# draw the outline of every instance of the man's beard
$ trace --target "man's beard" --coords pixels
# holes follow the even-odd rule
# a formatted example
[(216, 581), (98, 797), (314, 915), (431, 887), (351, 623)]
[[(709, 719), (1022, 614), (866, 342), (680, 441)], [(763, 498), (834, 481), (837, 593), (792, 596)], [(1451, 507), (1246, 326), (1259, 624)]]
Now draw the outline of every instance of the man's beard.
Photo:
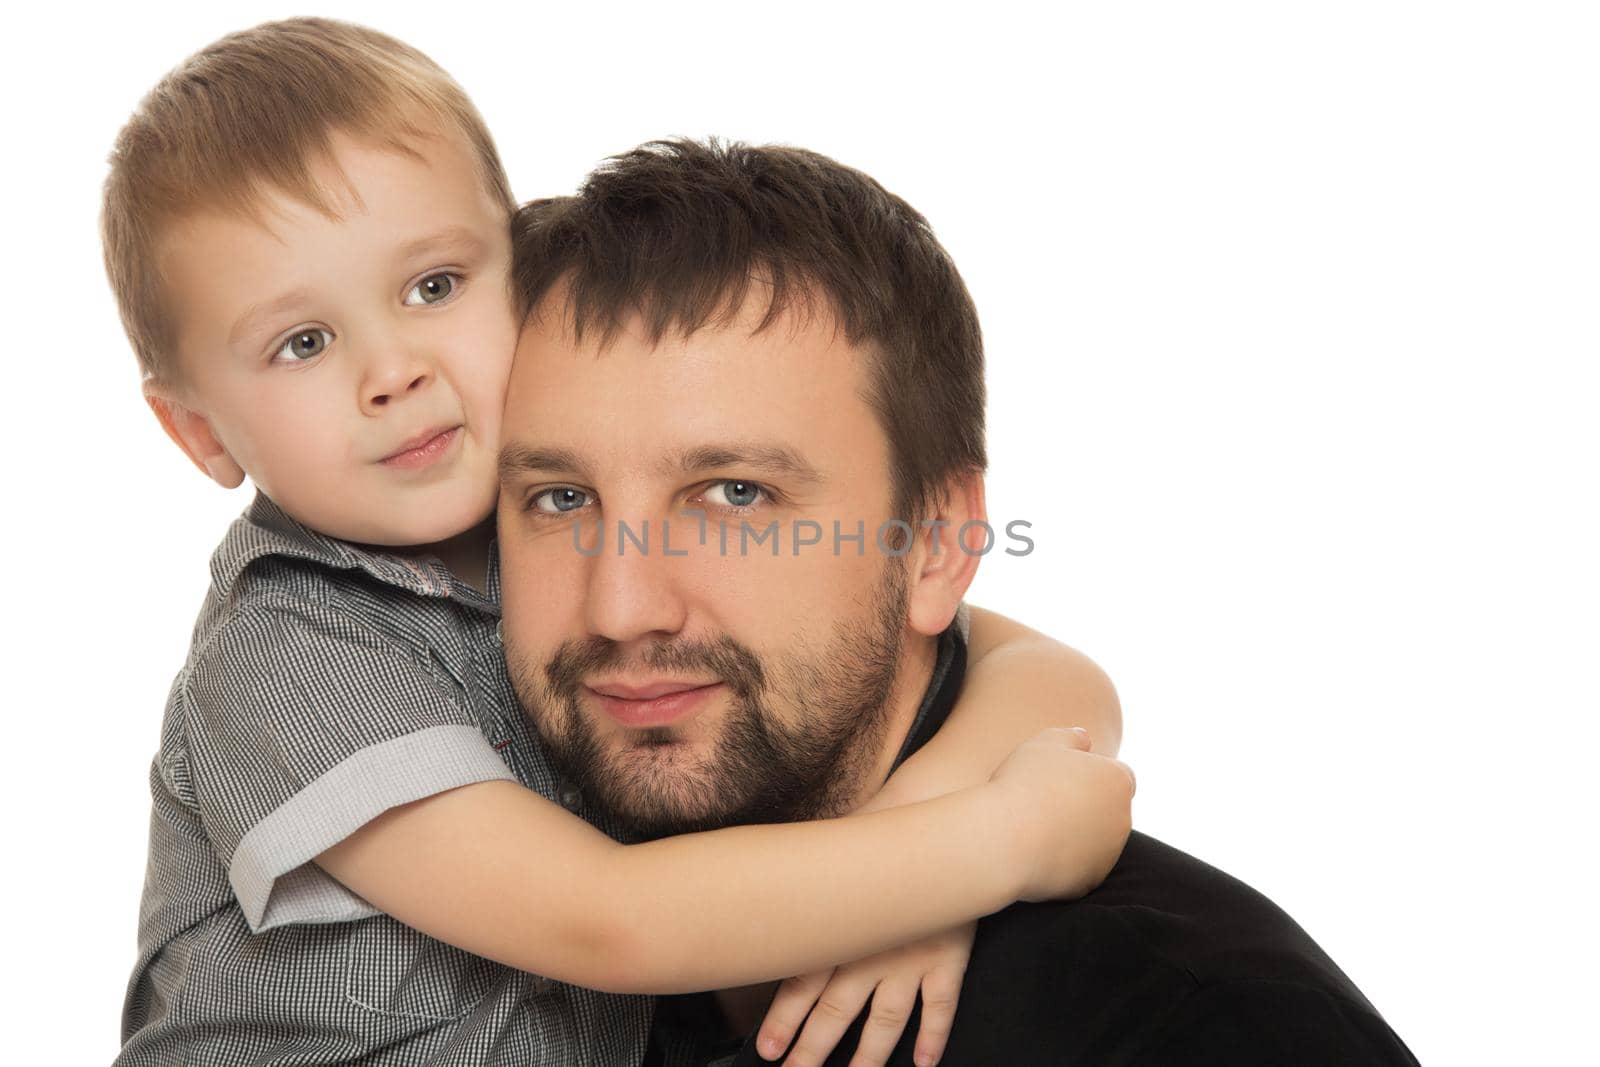
[[(583, 680), (622, 662), (618, 643), (602, 638), (563, 644), (544, 668), (544, 685), (535, 682), (529, 664), (508, 661), (517, 696), (531, 713), (555, 769), (637, 838), (653, 838), (735, 825), (805, 820), (835, 816), (849, 810), (880, 753), (903, 640), (907, 595), (904, 565), (891, 559), (865, 619), (836, 625), (829, 645), (813, 655), (803, 648), (768, 664), (727, 635), (709, 642), (670, 641), (651, 645), (630, 666), (722, 680), (732, 698), (709, 757), (687, 765), (671, 727), (630, 731), (631, 745), (619, 754), (602, 743), (580, 704)], [(775, 698), (790, 704), (792, 727), (776, 719), (767, 702)]]

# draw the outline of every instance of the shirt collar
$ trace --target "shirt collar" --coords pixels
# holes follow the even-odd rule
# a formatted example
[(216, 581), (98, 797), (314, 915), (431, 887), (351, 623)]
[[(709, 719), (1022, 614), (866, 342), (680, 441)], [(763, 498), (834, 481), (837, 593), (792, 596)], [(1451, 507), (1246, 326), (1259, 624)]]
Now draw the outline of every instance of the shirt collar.
[[(315, 532), (292, 518), (265, 494), (258, 491), (250, 506), (233, 523), (210, 561), (211, 579), (221, 595), (226, 597), (241, 573), (254, 561), (269, 556), (284, 556), (311, 561), (333, 569), (359, 569), (379, 581), (422, 596), (446, 597), (471, 591), (436, 560), (409, 558), (392, 553), (373, 551)], [(492, 550), (488, 591), (493, 602), (498, 603), (499, 574)]]
[(961, 618), (951, 624), (939, 637), (936, 661), (922, 701), (891, 769), (891, 773), (935, 735), (945, 722), (958, 697), (964, 678), (966, 666), (966, 619)]

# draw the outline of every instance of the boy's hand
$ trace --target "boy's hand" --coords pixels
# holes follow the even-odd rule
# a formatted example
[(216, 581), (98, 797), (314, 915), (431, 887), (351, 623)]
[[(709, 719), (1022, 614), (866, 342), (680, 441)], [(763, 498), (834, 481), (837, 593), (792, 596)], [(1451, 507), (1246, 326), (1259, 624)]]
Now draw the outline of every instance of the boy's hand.
[(803, 1019), (806, 1025), (784, 1061), (784, 1067), (815, 1067), (825, 1060), (871, 997), (872, 1007), (849, 1067), (882, 1067), (895, 1049), (921, 990), (922, 1012), (914, 1056), (917, 1067), (930, 1067), (941, 1059), (953, 1022), (963, 977), (973, 943), (975, 924), (970, 924), (824, 972), (788, 979), (780, 987), (758, 1033), (757, 1052), (770, 1061), (781, 1055)]
[(1100, 884), (1118, 860), (1131, 828), (1131, 801), (1136, 787), (1131, 770), (1119, 761), (1090, 753), (1088, 734), (1080, 728), (1048, 728), (1022, 744), (998, 766), (990, 783), (1001, 788), (1010, 801), (1011, 822), (1020, 833), (1022, 879), (1017, 899), (1033, 902), (1080, 897)]

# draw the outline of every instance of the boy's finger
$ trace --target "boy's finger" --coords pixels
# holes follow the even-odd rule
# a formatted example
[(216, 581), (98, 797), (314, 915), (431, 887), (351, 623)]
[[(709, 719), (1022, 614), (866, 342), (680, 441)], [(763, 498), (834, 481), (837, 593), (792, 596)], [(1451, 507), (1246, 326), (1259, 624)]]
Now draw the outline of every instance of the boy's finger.
[(784, 1061), (784, 1067), (816, 1067), (826, 1059), (872, 994), (877, 979), (853, 975), (846, 969), (836, 970), (814, 1006), (798, 1038)]
[(885, 981), (873, 992), (871, 1012), (863, 1028), (858, 1047), (850, 1063), (850, 1067), (883, 1067), (899, 1042), (916, 1001), (917, 986), (915, 981), (908, 983), (893, 983)]
[(789, 1046), (803, 1021), (834, 972), (830, 969), (790, 978), (781, 983), (766, 1013), (757, 1036), (757, 1051), (764, 1059), (776, 1061)]
[(920, 1023), (914, 1054), (915, 1067), (931, 1067), (942, 1058), (952, 1029), (964, 973), (960, 968), (941, 968), (925, 976), (922, 985), (922, 1006)]
[(1132, 768), (1118, 760), (1119, 765), (1126, 773), (1129, 779), (1132, 790), (1136, 793), (1137, 787), (1137, 783), (1136, 776)]

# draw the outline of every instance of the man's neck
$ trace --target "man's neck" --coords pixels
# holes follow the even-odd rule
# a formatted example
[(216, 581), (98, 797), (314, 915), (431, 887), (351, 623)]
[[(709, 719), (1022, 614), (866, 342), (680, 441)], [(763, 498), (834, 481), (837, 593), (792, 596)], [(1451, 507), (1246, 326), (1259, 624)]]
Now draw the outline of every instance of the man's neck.
[(401, 555), (433, 555), (458, 579), (480, 592), (487, 590), (489, 548), (495, 533), (494, 520), (492, 516), (483, 522), (460, 534), (441, 542), (392, 551)]
[(867, 771), (862, 777), (857, 793), (842, 809), (849, 812), (858, 810), (877, 794), (892, 773), (918, 714), (929, 694), (938, 657), (940, 638), (917, 635), (909, 636), (903, 647), (894, 684), (887, 702), (886, 720), (879, 742), (879, 748)]

